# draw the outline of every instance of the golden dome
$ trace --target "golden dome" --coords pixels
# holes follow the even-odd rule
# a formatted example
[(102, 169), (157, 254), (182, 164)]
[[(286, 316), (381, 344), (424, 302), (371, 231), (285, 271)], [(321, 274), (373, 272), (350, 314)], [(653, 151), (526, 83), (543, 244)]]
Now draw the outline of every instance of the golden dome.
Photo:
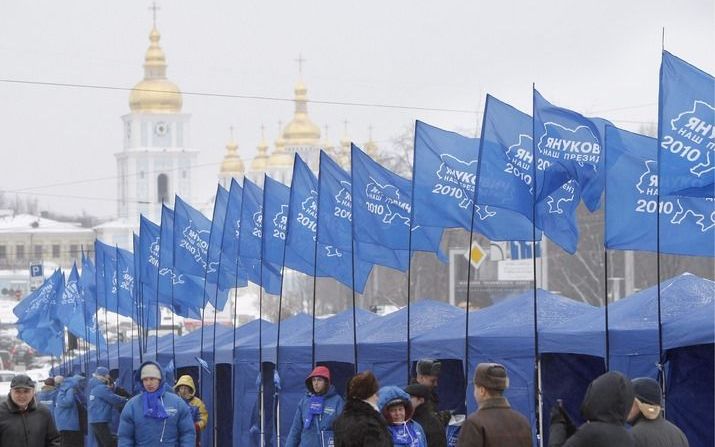
[(364, 145), (364, 150), (366, 154), (370, 156), (373, 160), (377, 160), (379, 154), (379, 150), (376, 144), (373, 140), (372, 135), (372, 125), (369, 128), (369, 139)]
[(267, 163), (268, 157), (267, 153), (268, 149), (268, 145), (265, 140), (265, 137), (262, 130), (262, 139), (257, 148), (257, 153), (251, 163), (251, 172), (256, 173), (264, 173), (267, 167)]
[(166, 78), (166, 62), (164, 53), (159, 44), (160, 34), (154, 26), (149, 35), (150, 45), (146, 53), (144, 67), (144, 79), (135, 85), (130, 94), (129, 104), (132, 112), (175, 113), (181, 112), (183, 101), (181, 92), (177, 85)]
[(276, 148), (268, 160), (268, 168), (287, 168), (292, 166), (293, 162), (293, 156), (286, 152), (285, 147), (276, 147)]
[(227, 152), (221, 165), (220, 172), (220, 177), (239, 177), (243, 175), (245, 170), (243, 161), (238, 153), (238, 146), (235, 142), (232, 135), (229, 142), (226, 146)]
[(320, 130), (318, 126), (309, 119), (307, 111), (307, 89), (302, 81), (298, 81), (295, 86), (294, 92), (295, 96), (295, 113), (293, 118), (285, 127), (282, 133), (282, 137), (285, 141), (285, 145), (317, 145), (320, 139)]

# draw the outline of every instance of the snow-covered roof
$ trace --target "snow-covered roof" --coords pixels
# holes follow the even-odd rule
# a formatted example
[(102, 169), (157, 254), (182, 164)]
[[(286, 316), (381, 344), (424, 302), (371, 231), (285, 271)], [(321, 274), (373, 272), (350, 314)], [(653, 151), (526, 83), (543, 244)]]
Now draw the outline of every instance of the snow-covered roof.
[(92, 229), (81, 227), (80, 223), (66, 222), (61, 222), (38, 216), (27, 214), (18, 214), (10, 216), (8, 215), (0, 217), (0, 234), (21, 233), (85, 233), (89, 235), (93, 233)]
[(95, 230), (101, 230), (122, 229), (134, 230), (137, 226), (129, 224), (127, 220), (123, 218), (119, 218), (114, 220), (108, 221), (94, 227)]

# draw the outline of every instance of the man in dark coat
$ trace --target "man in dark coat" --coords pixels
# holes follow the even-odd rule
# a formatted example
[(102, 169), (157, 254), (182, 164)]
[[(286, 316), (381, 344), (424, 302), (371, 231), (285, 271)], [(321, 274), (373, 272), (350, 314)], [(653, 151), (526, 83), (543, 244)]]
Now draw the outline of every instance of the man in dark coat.
[(428, 444), (429, 447), (447, 447), (446, 428), (451, 418), (451, 412), (447, 410), (439, 411), (439, 400), (437, 391), (441, 369), (441, 361), (430, 359), (419, 359), (416, 365), (416, 376), (412, 379), (411, 384), (418, 384), (426, 386), (429, 392), (419, 411), (413, 418), (422, 425), (427, 434)]
[(532, 447), (532, 434), (530, 426), (526, 418), (521, 414), (511, 409), (509, 404), (503, 393), (508, 387), (508, 376), (505, 366), (495, 363), (480, 363), (477, 367), (474, 378), (474, 395), (479, 408), (466, 419), (461, 428), (457, 444), (458, 447)]
[(633, 427), (631, 431), (634, 438), (636, 447), (688, 447), (689, 444), (685, 435), (678, 427), (663, 418), (662, 413), (662, 394), (660, 385), (654, 379), (642, 377), (631, 380), (635, 396), (632, 407), (628, 416), (628, 421)]
[(37, 402), (35, 398), (35, 384), (28, 375), (18, 374), (11, 380), (11, 389), (6, 400), (0, 403), (0, 446), (27, 447), (60, 447), (60, 436), (55, 426), (50, 410), (45, 406)]
[(335, 438), (335, 447), (393, 447), (392, 437), (387, 424), (380, 412), (378, 406), (378, 396), (379, 384), (375, 376), (369, 370), (355, 375), (349, 382), (347, 388), (347, 399), (342, 414), (333, 422), (333, 429)]
[(635, 445), (632, 435), (625, 428), (626, 417), (630, 411), (634, 398), (633, 389), (630, 380), (620, 373), (616, 372), (608, 372), (593, 380), (587, 390), (581, 406), (581, 412), (586, 422), (573, 435), (569, 437), (571, 430), (569, 430), (570, 420), (563, 410), (558, 407), (552, 410), (549, 443), (549, 447), (630, 447)]
[(428, 403), (431, 397), (431, 390), (425, 385), (417, 383), (412, 383), (404, 389), (411, 396), (411, 401), (414, 411), (412, 419), (421, 425), (425, 433), (428, 447), (447, 447), (447, 441), (445, 427), (432, 410), (432, 408)]

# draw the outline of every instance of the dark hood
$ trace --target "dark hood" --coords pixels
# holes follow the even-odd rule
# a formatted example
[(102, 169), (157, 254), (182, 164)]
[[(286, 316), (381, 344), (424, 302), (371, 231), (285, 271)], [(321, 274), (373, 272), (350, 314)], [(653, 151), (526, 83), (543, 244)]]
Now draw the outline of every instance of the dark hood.
[(634, 396), (634, 392), (630, 380), (620, 373), (616, 372), (607, 372), (594, 380), (589, 386), (587, 390), (581, 406), (581, 412), (584, 418), (589, 421), (598, 421), (602, 422), (623, 424), (632, 406)]

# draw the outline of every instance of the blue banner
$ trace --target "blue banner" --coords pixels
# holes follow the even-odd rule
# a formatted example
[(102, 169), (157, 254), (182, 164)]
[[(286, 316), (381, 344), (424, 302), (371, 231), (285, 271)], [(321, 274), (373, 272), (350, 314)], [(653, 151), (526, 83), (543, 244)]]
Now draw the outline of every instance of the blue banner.
[(228, 297), (227, 289), (219, 290), (219, 281), (222, 241), (226, 219), (229, 195), (228, 191), (220, 185), (218, 185), (214, 204), (213, 215), (211, 222), (210, 236), (208, 252), (208, 266), (215, 266), (212, 268), (208, 268), (206, 274), (205, 297), (215, 308), (217, 302), (222, 304), (219, 310), (223, 310)]
[(664, 51), (660, 72), (659, 113), (659, 150), (661, 194), (665, 196), (675, 195), (701, 197), (715, 197), (715, 77)]
[[(318, 189), (318, 222), (316, 235), (318, 245), (316, 262), (319, 269), (351, 289), (353, 286), (352, 218), (352, 186), (350, 176), (337, 163), (321, 150)], [(355, 291), (359, 293), (363, 292), (373, 265), (355, 258)]]
[(609, 126), (606, 131), (606, 180), (605, 247), (611, 249), (656, 251), (658, 235), (656, 220), (660, 216), (660, 252), (680, 255), (703, 256), (715, 257), (715, 202), (712, 198), (694, 197), (660, 196), (660, 206), (658, 197), (657, 140)]
[(157, 303), (155, 297), (155, 292), (145, 285), (142, 280), (141, 273), (143, 265), (141, 237), (135, 233), (133, 234), (134, 262), (134, 286), (135, 308), (135, 320), (144, 328), (155, 328), (157, 321)]
[(480, 197), (481, 191), (476, 195), (478, 206), (474, 207), (475, 187), (478, 181), (477, 177), (482, 175), (478, 170), (480, 147), (480, 139), (470, 138), (434, 127), (417, 120), (415, 131), (414, 194), (414, 226), (449, 228), (463, 228), (468, 231), (472, 229), (492, 240), (531, 240), (533, 236), (531, 220), (512, 210), (483, 204)]
[(160, 302), (167, 297), (171, 298), (168, 305), (172, 307), (174, 313), (183, 317), (200, 318), (200, 308), (202, 303), (203, 291), (202, 285), (198, 284), (189, 276), (177, 271), (174, 267), (174, 256), (175, 252), (174, 239), (174, 212), (163, 204), (162, 211), (160, 233), (159, 274), (159, 296)]
[(62, 323), (56, 319), (56, 306), (62, 295), (64, 276), (58, 268), (37, 290), (23, 299), (13, 310), (18, 319), (17, 323), (18, 337), (40, 353), (61, 356), (64, 350), (64, 331)]
[[(57, 318), (75, 337), (86, 338), (85, 330), (83, 305), (79, 290), (79, 275), (77, 267), (73, 262), (73, 266), (65, 282), (61, 297), (57, 304)], [(76, 314), (80, 318), (73, 318)]]
[[(246, 272), (239, 268), (238, 258), (239, 250), (239, 242), (241, 230), (241, 217), (242, 209), (243, 189), (235, 179), (232, 179), (229, 194), (222, 240), (220, 260), (219, 289), (226, 290), (233, 288), (245, 287), (247, 284)], [(215, 306), (221, 310), (225, 305), (225, 301), (219, 301)], [(219, 298), (223, 297), (228, 295), (220, 295)]]
[(352, 144), (352, 194), (354, 198), (353, 217), (355, 221), (353, 236), (358, 243), (356, 247), (356, 255), (364, 261), (405, 271), (409, 265), (408, 250), (439, 253), (439, 245), (441, 240), (442, 228), (418, 226), (412, 227), (412, 238), (410, 242), (410, 230), (412, 183), (382, 167), (356, 146)]
[(98, 305), (105, 308), (109, 311), (116, 312), (117, 307), (116, 270), (116, 247), (112, 247), (98, 240), (95, 240), (95, 252), (96, 278)]
[(574, 180), (570, 180), (538, 203), (536, 209), (536, 221), (537, 225), (549, 239), (571, 254), (575, 253), (577, 249), (579, 234), (576, 217), (576, 211), (581, 198), (580, 185)]
[(266, 292), (276, 295), (280, 294), (282, 285), (282, 271), (289, 210), (290, 190), (287, 186), (266, 176), (264, 181), (263, 226), (262, 233), (263, 237), (262, 246), (262, 284)]
[(537, 201), (541, 201), (571, 180), (578, 182), (585, 205), (593, 212), (599, 208), (605, 181), (604, 176), (604, 161), (602, 155), (605, 127), (609, 122), (599, 118), (588, 118), (576, 112), (552, 105), (534, 88), (533, 95), (533, 106), (534, 112), (533, 129), (534, 139), (537, 149), (536, 163), (537, 171), (536, 187)]
[(121, 315), (135, 319), (135, 287), (134, 254), (126, 250), (117, 248), (117, 279), (116, 283), (117, 295), (117, 312)]
[(482, 131), (480, 159), (481, 164), (478, 185), (478, 199), (480, 203), (516, 211), (530, 220), (533, 214), (533, 179), (534, 173), (532, 127), (533, 122), (530, 116), (487, 94)]
[(304, 161), (296, 154), (293, 166), (292, 182), (290, 192), (289, 228), (285, 245), (285, 266), (292, 269), (313, 276), (315, 272), (316, 240), (318, 213), (318, 180)]
[(98, 307), (96, 292), (96, 270), (89, 257), (85, 256), (84, 251), (82, 254), (82, 270), (79, 280), (79, 289), (81, 298), (84, 304), (84, 322), (87, 332), (86, 337), (87, 341), (97, 346), (99, 350), (106, 348), (106, 342), (98, 325), (97, 318)]

